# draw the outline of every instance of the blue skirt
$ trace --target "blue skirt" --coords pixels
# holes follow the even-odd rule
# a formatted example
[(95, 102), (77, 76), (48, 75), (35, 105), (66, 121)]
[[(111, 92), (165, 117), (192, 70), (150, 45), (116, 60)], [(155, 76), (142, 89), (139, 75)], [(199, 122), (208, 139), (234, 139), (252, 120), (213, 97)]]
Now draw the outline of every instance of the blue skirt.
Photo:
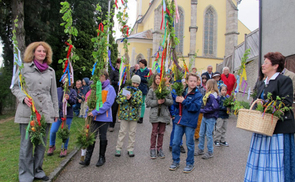
[(274, 134), (272, 137), (264, 135), (253, 133), (251, 141), (249, 154), (247, 162), (244, 181), (247, 182), (269, 182), (267, 181), (276, 182), (284, 182), (295, 181), (295, 151), (294, 134)]

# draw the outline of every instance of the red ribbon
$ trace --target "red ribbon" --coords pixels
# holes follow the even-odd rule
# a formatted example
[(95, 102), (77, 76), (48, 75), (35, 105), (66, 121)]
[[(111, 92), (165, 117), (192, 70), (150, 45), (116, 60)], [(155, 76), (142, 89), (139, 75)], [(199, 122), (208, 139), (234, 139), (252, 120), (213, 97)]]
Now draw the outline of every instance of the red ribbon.
[(97, 36), (99, 36), (100, 31), (103, 32), (104, 30), (104, 28), (103, 23), (100, 23), (98, 28), (98, 32)]
[(161, 63), (160, 76), (160, 80), (162, 80), (163, 67), (163, 65), (164, 67), (163, 62), (166, 56), (166, 48), (163, 50)]
[(37, 120), (39, 126), (41, 126), (41, 121), (40, 123), (41, 117), (41, 116), (37, 110), (36, 109), (35, 107), (35, 112)]
[(66, 121), (66, 118), (61, 118), (62, 122), (61, 128), (62, 130), (64, 126), (64, 122)]
[(67, 42), (64, 43), (69, 46), (68, 53), (67, 51), (67, 55), (66, 59), (67, 57), (65, 64), (63, 72), (65, 72), (66, 69), (68, 65), (68, 59), (70, 55), (72, 47), (74, 46), (72, 45)]
[(162, 30), (163, 23), (164, 17), (164, 11), (162, 6), (162, 18), (161, 25), (160, 29)]
[(126, 30), (127, 38), (129, 35), (129, 27), (126, 25), (124, 25), (122, 29), (122, 33), (124, 34), (124, 28), (128, 29)]
[(121, 1), (124, 6), (124, 1), (122, 0)]
[(117, 0), (115, 0), (115, 4), (117, 9), (118, 9)]
[(146, 77), (150, 77), (152, 74), (152, 70), (150, 68), (149, 73), (147, 76), (143, 76)]
[(166, 12), (167, 12), (169, 16), (171, 16), (170, 13), (169, 9), (167, 8), (166, 7)]

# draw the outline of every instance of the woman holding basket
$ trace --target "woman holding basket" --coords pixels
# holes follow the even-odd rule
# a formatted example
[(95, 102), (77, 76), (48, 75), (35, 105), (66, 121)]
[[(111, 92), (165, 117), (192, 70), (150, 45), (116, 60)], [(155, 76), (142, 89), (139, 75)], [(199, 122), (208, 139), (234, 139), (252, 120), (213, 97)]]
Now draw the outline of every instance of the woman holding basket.
[[(268, 136), (260, 134), (254, 133), (251, 140), (250, 149), (246, 168), (244, 181), (281, 181), (295, 181), (295, 147), (294, 138), (295, 128), (294, 115), (291, 109), (283, 114), (283, 120), (279, 119), (275, 128), (273, 136)], [(262, 66), (262, 71), (266, 78), (258, 87), (257, 98), (253, 99), (259, 99), (266, 100), (268, 93), (272, 93), (272, 97), (274, 100), (278, 96), (282, 98), (282, 102), (287, 106), (292, 106), (293, 98), (293, 87), (291, 79), (279, 73), (284, 69), (284, 62), (285, 58), (280, 52), (270, 52), (264, 55), (265, 60)]]

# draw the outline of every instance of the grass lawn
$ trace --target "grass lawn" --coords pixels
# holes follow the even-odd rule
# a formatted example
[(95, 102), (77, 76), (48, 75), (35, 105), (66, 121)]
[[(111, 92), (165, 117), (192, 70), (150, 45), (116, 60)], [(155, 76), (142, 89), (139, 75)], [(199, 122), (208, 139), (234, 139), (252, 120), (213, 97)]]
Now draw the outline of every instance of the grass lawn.
[[(13, 123), (15, 121), (11, 120), (4, 123), (0, 123), (0, 164), (0, 181), (18, 181), (18, 163), (19, 157), (20, 137), (19, 124)], [(61, 145), (61, 141), (57, 136), (56, 143), (56, 149), (53, 156), (48, 156), (45, 154), (43, 166), (45, 173), (49, 176), (51, 172), (53, 172), (55, 168), (59, 165), (64, 158), (59, 158), (60, 149)], [(75, 149), (75, 145), (76, 137), (78, 130), (84, 126), (84, 119), (75, 117), (72, 122), (71, 126), (71, 130), (70, 139), (68, 147), (68, 154)], [(49, 146), (49, 133), (48, 138), (46, 149), (46, 154)]]

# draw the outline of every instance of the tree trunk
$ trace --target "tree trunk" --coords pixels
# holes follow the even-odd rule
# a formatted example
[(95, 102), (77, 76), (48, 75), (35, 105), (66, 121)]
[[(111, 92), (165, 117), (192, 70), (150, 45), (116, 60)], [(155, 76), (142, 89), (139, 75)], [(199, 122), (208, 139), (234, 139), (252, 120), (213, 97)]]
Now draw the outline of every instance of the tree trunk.
[(18, 23), (18, 27), (14, 27), (14, 25), (13, 23), (13, 28), (15, 28), (16, 32), (16, 38), (18, 42), (18, 47), (21, 52), (23, 59), (23, 55), (26, 47), (25, 44), (25, 37), (24, 20), (24, 0), (12, 0), (12, 5), (11, 3), (12, 11), (12, 17), (14, 21), (17, 17), (18, 20), (17, 25)]

